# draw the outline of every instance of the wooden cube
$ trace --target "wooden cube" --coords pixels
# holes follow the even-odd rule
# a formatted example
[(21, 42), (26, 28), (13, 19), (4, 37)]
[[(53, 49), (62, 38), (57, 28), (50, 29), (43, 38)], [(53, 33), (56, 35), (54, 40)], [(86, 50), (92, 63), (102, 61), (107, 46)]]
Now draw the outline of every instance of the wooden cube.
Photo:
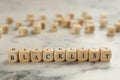
[(32, 33), (35, 34), (39, 34), (41, 31), (41, 27), (39, 23), (35, 23), (37, 24), (34, 24), (32, 28), (33, 28)]
[(78, 20), (71, 20), (70, 25), (71, 30), (76, 23), (78, 26), (78, 23), (79, 25)]
[(109, 48), (103, 47), (104, 48), (100, 48), (100, 59), (102, 62), (106, 62), (110, 61), (112, 54), (110, 49)]
[(41, 29), (43, 29), (44, 30), (46, 26), (46, 21), (45, 20), (41, 20), (40, 23)]
[(70, 62), (76, 61), (77, 57), (76, 49), (74, 48), (69, 48), (67, 49), (66, 50), (66, 59), (69, 63)]
[(17, 22), (16, 23), (16, 29), (18, 30), (19, 27), (23, 26), (23, 23), (19, 21)]
[(54, 61), (52, 60), (54, 59), (53, 55), (54, 57), (53, 50), (52, 48), (46, 48), (44, 49), (43, 50), (43, 61), (48, 62)]
[(108, 23), (108, 20), (106, 18), (102, 18), (101, 20), (100, 18), (100, 28), (104, 28), (107, 27)]
[(46, 20), (46, 15), (44, 14), (40, 14), (40, 20)]
[(108, 26), (107, 28), (107, 32), (106, 35), (108, 36), (112, 36), (110, 37), (115, 36), (116, 30), (117, 29), (113, 26)]
[(14, 22), (13, 17), (10, 16), (6, 18), (6, 24), (10, 24), (9, 25), (13, 23)]
[(120, 22), (116, 22), (114, 25), (116, 28), (116, 32), (120, 32)]
[(74, 19), (74, 14), (72, 13), (67, 13), (67, 15), (70, 19)]
[(81, 62), (89, 60), (88, 59), (88, 49), (83, 48), (79, 48), (78, 50), (77, 48), (77, 57), (78, 61), (82, 61)]
[(85, 19), (86, 20), (92, 20), (92, 16), (90, 14), (86, 14)]
[(95, 62), (100, 60), (100, 54), (99, 49), (94, 48), (90, 48), (89, 51), (89, 61), (94, 62)]
[(85, 29), (85, 33), (94, 33), (95, 29), (95, 25), (90, 23), (91, 24), (86, 24)]
[(62, 25), (64, 26), (62, 27), (70, 28), (71, 26), (71, 22), (72, 20), (70, 18), (66, 17), (64, 17)]
[(61, 13), (56, 13), (56, 18), (62, 18), (63, 17)]
[(31, 50), (31, 61), (34, 62), (41, 62), (42, 60), (42, 49), (40, 48), (35, 48)]
[(72, 34), (80, 34), (81, 28), (82, 27), (78, 24), (74, 24), (72, 28)]
[(2, 26), (1, 24), (1, 28), (3, 32), (3, 34), (7, 34), (9, 32), (9, 28), (7, 24), (3, 24)]
[(25, 63), (30, 61), (30, 50), (25, 48), (24, 48), (20, 50), (19, 53), (19, 61)]
[(34, 18), (34, 15), (31, 13), (27, 15), (26, 20), (28, 21), (32, 18)]
[(28, 35), (28, 31), (26, 27), (22, 26), (23, 27), (19, 27), (18, 32), (18, 36), (20, 37), (24, 37)]
[(65, 49), (63, 48), (56, 48), (54, 51), (54, 59), (56, 62), (60, 62), (65, 61)]
[(83, 17), (79, 17), (78, 19), (78, 23), (81, 25), (83, 25), (84, 21), (85, 21)]
[(53, 32), (57, 32), (58, 28), (58, 23), (57, 22), (53, 22), (50, 27), (50, 31)]
[(0, 26), (0, 38), (1, 38), (3, 34), (3, 30)]
[(102, 13), (100, 17), (102, 19), (107, 19), (107, 14), (106, 13)]
[(29, 26), (33, 26), (34, 22), (35, 24), (35, 19), (36, 18), (33, 17), (29, 18), (28, 23), (29, 21)]
[(18, 59), (19, 52), (20, 51), (14, 48), (11, 49), (9, 49), (8, 52), (8, 61), (9, 63), (13, 63), (18, 62), (19, 58)]
[(54, 22), (57, 22), (59, 26), (61, 26), (63, 21), (63, 17), (56, 17), (54, 20)]
[(82, 12), (82, 17), (85, 18), (88, 13), (88, 11), (84, 10)]

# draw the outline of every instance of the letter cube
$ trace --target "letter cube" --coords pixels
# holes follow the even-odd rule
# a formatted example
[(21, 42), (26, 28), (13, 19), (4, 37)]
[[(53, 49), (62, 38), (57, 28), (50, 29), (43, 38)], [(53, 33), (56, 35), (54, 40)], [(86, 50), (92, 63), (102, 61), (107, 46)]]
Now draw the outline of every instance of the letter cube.
[(74, 48), (69, 48), (67, 49), (66, 50), (66, 59), (69, 63), (70, 62), (76, 61), (77, 57), (76, 49)]
[(99, 49), (94, 48), (90, 48), (89, 51), (89, 61), (94, 62), (99, 61), (100, 57), (100, 54)]
[(65, 61), (65, 49), (63, 48), (56, 48), (54, 51), (54, 59), (56, 62), (60, 62)]
[(72, 34), (80, 34), (81, 28), (82, 27), (78, 24), (74, 24), (72, 28)]
[(40, 48), (35, 48), (31, 50), (31, 61), (34, 62), (41, 62), (42, 58), (42, 49)]
[(40, 20), (46, 20), (46, 15), (44, 14), (40, 14)]
[(41, 29), (43, 29), (44, 30), (46, 26), (46, 21), (45, 20), (41, 20), (40, 23)]
[(108, 20), (106, 18), (102, 18), (101, 20), (100, 18), (100, 28), (104, 28), (107, 27), (108, 23)]
[(7, 34), (9, 32), (9, 28), (7, 24), (5, 24), (1, 25), (1, 26), (3, 33), (3, 34)]
[(34, 15), (31, 13), (29, 13), (26, 18), (27, 22), (28, 21), (32, 18), (34, 18)]
[(116, 28), (116, 32), (120, 32), (120, 22), (116, 22), (114, 25)]
[(88, 59), (88, 49), (83, 48), (79, 48), (78, 50), (77, 48), (77, 53), (78, 61), (82, 61), (81, 62), (89, 60)]
[(72, 13), (67, 13), (67, 15), (70, 19), (74, 19), (74, 14)]
[(21, 49), (20, 48), (19, 55), (19, 61), (23, 63), (29, 62), (30, 60), (30, 50), (25, 48)]
[(13, 17), (10, 16), (6, 18), (6, 24), (10, 24), (9, 25), (13, 23), (14, 22)]
[(23, 23), (19, 21), (17, 22), (16, 23), (16, 29), (18, 30), (19, 27), (23, 26)]
[(18, 59), (19, 52), (20, 51), (14, 48), (11, 49), (9, 49), (8, 52), (8, 61), (9, 63), (13, 63), (18, 62), (19, 58)]
[(110, 37), (111, 35), (111, 37), (114, 36), (115, 36), (116, 30), (117, 29), (113, 26), (109, 26), (107, 27), (107, 31), (106, 35)]
[(85, 33), (94, 33), (95, 29), (95, 25), (90, 23), (88, 23), (87, 25), (86, 23), (85, 29)]
[(41, 27), (39, 23), (35, 23), (37, 24), (34, 24), (32, 28), (33, 28), (32, 33), (35, 34), (39, 34), (41, 31)]
[(19, 37), (23, 37), (27, 36), (28, 32), (27, 28), (23, 26), (21, 27), (19, 27), (18, 31), (18, 35)]
[(48, 62), (49, 62), (53, 61), (53, 57), (54, 59), (53, 55), (54, 57), (53, 50), (52, 48), (46, 48), (44, 49), (43, 50), (43, 61)]
[(103, 47), (104, 48), (100, 48), (100, 59), (102, 62), (106, 62), (110, 61), (112, 54), (110, 49), (109, 48)]
[(50, 31), (53, 32), (57, 32), (58, 28), (58, 22), (53, 22), (50, 27)]

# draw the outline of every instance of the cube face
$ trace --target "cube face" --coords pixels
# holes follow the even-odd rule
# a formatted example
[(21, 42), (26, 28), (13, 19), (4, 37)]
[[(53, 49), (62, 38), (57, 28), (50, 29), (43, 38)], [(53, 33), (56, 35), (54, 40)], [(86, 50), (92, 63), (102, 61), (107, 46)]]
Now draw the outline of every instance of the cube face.
[(35, 34), (39, 34), (41, 31), (41, 26), (39, 24), (35, 24), (33, 27), (32, 33)]
[(53, 49), (51, 48), (45, 48), (43, 51), (43, 61), (48, 62), (54, 61), (53, 60)]
[(54, 59), (56, 62), (60, 62), (65, 61), (65, 49), (63, 48), (56, 48), (54, 51)]
[(72, 28), (72, 34), (80, 34), (81, 28), (82, 27), (78, 24), (74, 24)]
[(1, 24), (1, 28), (3, 32), (3, 34), (7, 34), (9, 31), (8, 25), (7, 24), (3, 24), (2, 26)]
[(66, 60), (69, 62), (76, 61), (77, 58), (76, 53), (76, 49), (74, 48), (69, 48), (67, 49), (66, 50)]
[(99, 61), (100, 57), (100, 54), (99, 49), (98, 49), (93, 48), (89, 49), (89, 61), (94, 62)]
[(31, 17), (31, 19), (30, 17), (28, 21), (29, 25), (30, 26), (34, 26), (32, 25), (36, 22), (35, 21), (34, 17)]
[(51, 24), (51, 28), (50, 31), (53, 32), (57, 32), (58, 28), (58, 24), (59, 23), (55, 22)]
[(35, 48), (31, 50), (31, 61), (34, 62), (41, 62), (42, 60), (42, 49), (40, 48)]
[(71, 19), (67, 17), (64, 17), (62, 24), (63, 27), (70, 28), (71, 24)]
[(100, 48), (100, 59), (102, 62), (106, 62), (110, 61), (112, 54), (111, 55), (111, 50), (108, 48)]
[(63, 21), (63, 17), (56, 17), (54, 21), (55, 22), (59, 23), (58, 24), (58, 26), (61, 26)]
[(46, 21), (45, 20), (41, 20), (40, 23), (41, 29), (43, 29), (44, 30), (46, 26)]
[(18, 36), (22, 37), (27, 36), (28, 32), (27, 28), (25, 27), (20, 27), (18, 30)]
[(113, 26), (111, 27), (107, 27), (107, 34), (105, 35), (110, 36), (115, 36), (116, 30), (117, 29)]
[(19, 51), (19, 61), (25, 63), (25, 62), (29, 62), (30, 60), (30, 50), (28, 49), (24, 49), (26, 48), (22, 49)]
[(94, 24), (86, 24), (85, 29), (85, 33), (94, 33), (95, 29), (95, 28)]
[(14, 20), (13, 19), (13, 18), (9, 16), (9, 17), (6, 18), (6, 23), (8, 24), (12, 24)]
[(13, 48), (11, 49), (9, 49), (8, 52), (8, 61), (9, 63), (13, 63), (18, 62), (18, 58), (19, 52), (17, 49)]
[(81, 61), (87, 61), (88, 59), (88, 49), (83, 48), (79, 48), (77, 51), (78, 62), (79, 61), (83, 62)]
[(74, 19), (74, 14), (72, 13), (67, 13), (67, 15), (70, 19)]
[(108, 20), (106, 18), (102, 18), (101, 20), (100, 18), (100, 28), (104, 28), (107, 27), (108, 23)]
[(31, 13), (27, 15), (26, 20), (29, 21), (29, 19), (34, 18), (34, 15)]
[(17, 29), (22, 26), (23, 26), (23, 23), (21, 22), (16, 22), (16, 29)]

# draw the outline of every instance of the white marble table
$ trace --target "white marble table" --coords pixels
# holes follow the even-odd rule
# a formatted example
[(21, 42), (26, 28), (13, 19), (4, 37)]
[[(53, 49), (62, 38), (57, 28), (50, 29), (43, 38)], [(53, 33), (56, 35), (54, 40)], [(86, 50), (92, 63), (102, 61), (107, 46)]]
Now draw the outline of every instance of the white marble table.
[[(97, 22), (96, 24), (96, 30), (94, 34), (88, 35), (85, 34), (83, 28), (80, 35), (72, 35), (69, 29), (61, 28), (56, 33), (52, 33), (48, 31), (50, 22), (51, 22), (56, 12), (60, 12), (64, 14), (68, 13), (66, 12), (71, 12), (75, 13), (76, 17), (78, 17), (83, 9), (87, 9), (94, 17), (94, 21), (98, 22), (99, 15), (104, 11), (108, 13), (109, 19), (109, 24), (113, 24), (119, 16), (120, 12), (119, 0), (67, 0), (34, 0), (32, 1), (28, 0), (24, 0), (23, 2), (20, 0), (0, 0), (0, 24), (4, 23), (5, 21), (6, 16), (12, 16), (17, 20), (24, 20), (27, 13), (31, 13), (35, 14), (35, 17), (38, 18), (41, 12), (42, 13), (46, 13), (48, 19), (47, 24), (48, 24), (47, 29), (41, 32), (41, 34), (37, 35), (33, 35), (29, 33), (28, 37), (21, 38), (17, 37), (17, 32), (12, 29), (16, 26), (14, 24), (10, 26), (10, 32), (6, 35), (5, 35), (1, 38), (0, 39), (0, 80), (100, 80), (115, 80), (113, 79), (119, 80), (120, 78), (120, 48), (120, 33), (117, 33), (115, 37), (109, 38), (105, 35), (105, 30), (100, 30)], [(41, 48), (48, 47), (53, 47), (51, 48), (59, 47), (63, 47), (65, 48), (70, 47), (74, 47), (78, 48), (79, 47), (83, 47), (88, 48), (93, 47), (97, 48), (102, 47), (107, 47), (111, 48), (113, 56), (112, 57), (111, 61), (107, 63), (103, 63), (99, 62), (95, 63), (86, 62), (82, 63), (81, 62), (67, 63), (68, 62), (58, 63), (53, 62), (51, 63), (43, 63), (45, 62), (39, 63), (23, 63), (9, 64), (8, 65), (6, 56), (7, 52), (7, 49), (12, 47), (21, 48), (28, 48), (43, 47)], [(31, 31), (31, 28), (29, 28), (29, 32)]]

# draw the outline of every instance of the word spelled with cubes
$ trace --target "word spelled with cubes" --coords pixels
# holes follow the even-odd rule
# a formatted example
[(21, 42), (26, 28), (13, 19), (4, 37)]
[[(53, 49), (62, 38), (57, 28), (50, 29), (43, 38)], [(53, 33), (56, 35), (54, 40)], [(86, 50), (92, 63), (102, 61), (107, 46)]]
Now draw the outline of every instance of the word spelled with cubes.
[(29, 49), (24, 48), (19, 50), (14, 48), (8, 50), (8, 61), (9, 63), (22, 62), (24, 63), (29, 62), (42, 62), (42, 61), (46, 62), (50, 62), (54, 61), (57, 62), (61, 62), (65, 61), (72, 62), (76, 61), (83, 62), (87, 61), (94, 62), (100, 61), (102, 62), (106, 62), (110, 61), (112, 54), (111, 50), (108, 48), (104, 47), (99, 49), (95, 48), (89, 48), (91, 49), (82, 48), (66, 48), (68, 49), (62, 48), (54, 48), (56, 49), (49, 48), (45, 48), (43, 49), (39, 48), (35, 48), (31, 50)]

